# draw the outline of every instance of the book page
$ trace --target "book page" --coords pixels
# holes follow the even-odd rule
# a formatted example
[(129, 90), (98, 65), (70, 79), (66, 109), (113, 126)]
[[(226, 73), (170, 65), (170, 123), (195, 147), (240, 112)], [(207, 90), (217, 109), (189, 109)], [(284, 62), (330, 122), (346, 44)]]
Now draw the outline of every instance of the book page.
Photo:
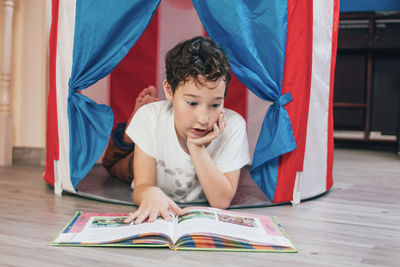
[[(175, 229), (174, 243), (181, 237), (188, 234), (200, 234), (223, 237), (229, 237), (235, 240), (241, 240), (250, 243), (254, 243), (267, 245), (284, 246), (293, 247), (290, 241), (277, 229), (272, 226), (273, 221), (264, 216), (251, 215), (210, 208), (194, 208), (189, 210), (187, 214), (182, 216), (178, 216)], [(265, 222), (269, 227), (264, 227)], [(265, 217), (263, 221), (261, 217)]]
[(141, 237), (147, 235), (158, 235), (165, 236), (165, 238), (172, 240), (173, 232), (173, 221), (166, 221), (159, 217), (155, 222), (151, 223), (146, 222), (136, 225), (133, 222), (125, 225), (124, 221), (129, 214), (120, 215), (88, 213), (81, 213), (77, 219), (60, 234), (54, 242), (55, 243), (85, 243), (90, 244), (111, 243), (136, 237)]

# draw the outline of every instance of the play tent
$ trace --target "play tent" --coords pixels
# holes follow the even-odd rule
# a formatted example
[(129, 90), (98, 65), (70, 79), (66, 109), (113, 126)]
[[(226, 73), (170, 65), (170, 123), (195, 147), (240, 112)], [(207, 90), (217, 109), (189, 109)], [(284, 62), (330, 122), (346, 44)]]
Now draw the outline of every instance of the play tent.
[[(193, 5), (208, 36), (223, 47), (231, 62), (233, 74), (255, 95), (266, 102), (271, 102), (262, 124), (252, 161), (251, 172), (252, 178), (268, 198), (275, 203), (310, 198), (325, 192), (332, 186), (333, 136), (332, 100), (339, 14), (339, 0), (272, 0), (268, 1), (222, 0), (192, 0)], [(124, 58), (139, 39), (152, 19), (157, 15), (161, 0), (122, 0), (118, 1), (100, 0), (52, 0), (52, 23), (50, 35), (50, 82), (47, 117), (47, 157), (44, 178), (54, 189), (56, 194), (61, 194), (63, 190), (76, 194), (76, 187), (87, 175), (106, 147), (114, 122), (114, 113), (110, 106), (97, 103), (81, 92), (112, 72)], [(246, 114), (254, 108), (245, 104)], [(186, 2), (163, 0), (162, 6), (169, 2)], [(240, 99), (232, 99), (232, 104), (240, 103)]]

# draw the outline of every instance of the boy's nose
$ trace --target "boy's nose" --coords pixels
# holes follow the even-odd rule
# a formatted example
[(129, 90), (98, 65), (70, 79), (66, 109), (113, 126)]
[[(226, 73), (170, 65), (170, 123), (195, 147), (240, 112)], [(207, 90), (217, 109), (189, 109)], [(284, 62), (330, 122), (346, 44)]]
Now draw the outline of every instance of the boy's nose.
[(203, 126), (207, 126), (209, 119), (209, 115), (208, 110), (202, 109), (201, 108), (197, 114), (197, 122)]

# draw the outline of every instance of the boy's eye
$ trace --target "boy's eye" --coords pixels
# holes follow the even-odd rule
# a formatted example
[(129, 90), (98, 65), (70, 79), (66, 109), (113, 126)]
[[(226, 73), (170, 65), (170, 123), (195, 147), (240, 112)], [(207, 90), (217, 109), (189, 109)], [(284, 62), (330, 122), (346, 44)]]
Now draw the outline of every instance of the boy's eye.
[(221, 106), (221, 104), (219, 103), (215, 103), (217, 104), (211, 104), (210, 106), (213, 108), (217, 108)]
[(191, 106), (195, 106), (199, 104), (196, 102), (192, 102), (188, 101), (187, 104)]

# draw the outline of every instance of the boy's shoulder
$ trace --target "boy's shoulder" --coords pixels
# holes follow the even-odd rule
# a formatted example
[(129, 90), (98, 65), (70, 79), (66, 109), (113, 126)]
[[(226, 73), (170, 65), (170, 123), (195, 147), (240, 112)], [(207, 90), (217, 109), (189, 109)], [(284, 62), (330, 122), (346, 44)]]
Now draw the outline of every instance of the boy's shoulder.
[(159, 101), (153, 102), (146, 104), (139, 108), (137, 112), (144, 113), (153, 114), (155, 115), (166, 114), (170, 111), (172, 111), (172, 106), (169, 100), (161, 100)]
[(227, 124), (230, 125), (228, 124), (238, 125), (243, 126), (241, 125), (246, 125), (246, 121), (245, 120), (240, 114), (233, 110), (226, 108), (225, 109), (225, 116)]

